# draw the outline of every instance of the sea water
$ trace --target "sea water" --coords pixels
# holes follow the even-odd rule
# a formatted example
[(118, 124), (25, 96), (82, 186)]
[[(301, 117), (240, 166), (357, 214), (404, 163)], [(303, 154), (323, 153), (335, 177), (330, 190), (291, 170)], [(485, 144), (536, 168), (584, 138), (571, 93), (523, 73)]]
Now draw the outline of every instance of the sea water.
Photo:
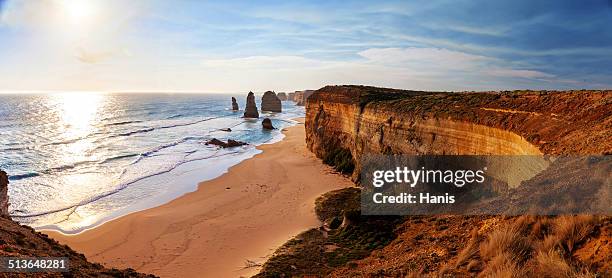
[[(304, 116), (304, 108), (283, 101), (283, 113), (261, 113), (260, 119), (246, 119), (242, 117), (247, 94), (135, 94), (93, 93), (62, 93), (58, 94), (30, 94), (0, 95), (0, 168), (10, 175), (10, 213), (13, 219), (39, 229), (52, 229), (67, 233), (77, 233), (122, 215), (162, 204), (196, 189), (198, 182), (220, 176), (230, 167), (260, 152), (255, 146), (282, 140), (282, 128), (297, 124), (292, 118)], [(231, 139), (247, 142), (247, 146), (224, 149), (204, 143), (213, 138), (224, 140)], [(261, 129), (262, 117), (269, 117), (277, 129), (270, 131)], [(238, 100), (241, 111), (231, 111), (231, 96)], [(225, 128), (231, 128), (231, 132), (221, 131)], [(260, 108), (260, 96), (256, 105)]]

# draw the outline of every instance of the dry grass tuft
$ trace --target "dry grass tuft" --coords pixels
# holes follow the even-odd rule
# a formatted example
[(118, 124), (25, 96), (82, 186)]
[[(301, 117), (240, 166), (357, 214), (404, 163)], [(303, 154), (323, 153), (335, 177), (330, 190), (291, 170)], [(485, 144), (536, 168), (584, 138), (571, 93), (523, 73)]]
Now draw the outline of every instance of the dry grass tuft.
[(460, 266), (466, 262), (474, 256), (478, 254), (479, 248), (479, 243), (481, 240), (481, 238), (478, 233), (478, 229), (476, 228), (472, 230), (470, 238), (466, 246), (458, 255), (457, 260), (455, 264), (455, 268), (459, 267)]
[(480, 273), (478, 277), (489, 278), (489, 277), (510, 278), (525, 277), (525, 273), (524, 269), (519, 267), (516, 262), (515, 258), (510, 254), (506, 252), (502, 252), (497, 254), (487, 265), (485, 269)]
[(557, 251), (552, 250), (547, 252), (538, 252), (535, 258), (536, 265), (534, 268), (534, 274), (540, 277), (570, 277), (571, 273), (573, 273), (571, 266), (568, 263)]
[(560, 248), (569, 253), (573, 252), (576, 245), (580, 243), (590, 235), (593, 230), (596, 219), (593, 215), (580, 215), (578, 216), (560, 216), (555, 219), (553, 225), (553, 233), (546, 236), (538, 248), (542, 252), (548, 252), (555, 249)]
[(522, 226), (510, 225), (512, 226), (503, 227), (492, 232), (484, 242), (480, 245), (480, 254), (483, 259), (489, 258), (493, 258), (503, 253), (509, 253), (514, 258), (520, 261), (524, 261), (532, 250), (532, 243), (527, 237), (522, 235), (520, 228)]

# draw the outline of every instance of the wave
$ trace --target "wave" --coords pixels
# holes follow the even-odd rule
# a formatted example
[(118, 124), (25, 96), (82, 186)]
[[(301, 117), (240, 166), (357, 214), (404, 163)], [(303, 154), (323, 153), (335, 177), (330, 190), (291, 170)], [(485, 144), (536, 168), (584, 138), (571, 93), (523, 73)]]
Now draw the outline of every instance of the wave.
[(143, 121), (139, 120), (135, 120), (133, 121), (125, 121), (110, 123), (104, 124), (104, 126), (116, 126), (129, 124), (136, 123), (140, 123)]
[(187, 126), (196, 124), (207, 121), (215, 119), (223, 118), (229, 116), (218, 116), (216, 117), (212, 117), (195, 121), (186, 123), (182, 123), (158, 127), (158, 129), (166, 129), (170, 128)]
[(97, 163), (100, 164), (104, 164), (112, 161), (121, 159), (126, 158), (138, 156), (140, 154), (134, 153), (130, 154), (128, 154), (115, 156), (113, 157), (107, 158)]
[(169, 148), (191, 140), (201, 140), (206, 138), (204, 137), (188, 136), (174, 142), (173, 142), (166, 144), (161, 145), (148, 151), (142, 153), (138, 155), (138, 158), (131, 162), (130, 165), (133, 165), (141, 161), (144, 157), (149, 157), (158, 152), (167, 148)]
[(87, 136), (83, 136), (85, 137), (81, 137), (69, 139), (61, 141), (53, 142), (45, 144), (44, 146), (51, 146), (67, 144), (71, 144), (87, 138)]
[(117, 135), (109, 136), (109, 138), (118, 137), (130, 136), (136, 134), (143, 133), (147, 133), (152, 131), (156, 129), (151, 127), (149, 128), (141, 129), (118, 134)]
[(16, 218), (27, 218), (43, 216), (64, 211), (69, 210), (92, 203), (104, 198), (115, 194), (142, 180), (167, 173), (186, 163), (219, 157), (241, 153), (241, 151), (236, 151), (219, 154), (218, 151), (209, 156), (190, 159), (184, 159), (167, 167), (167, 168), (157, 172), (141, 176), (120, 184), (114, 189), (91, 197), (75, 204), (43, 212), (38, 212), (26, 214), (11, 214), (11, 217)]
[(109, 138), (120, 137), (130, 136), (135, 134), (146, 133), (151, 132), (158, 129), (166, 129), (178, 127), (188, 126), (215, 119), (222, 118), (228, 116), (219, 116), (217, 117), (212, 117), (199, 120), (185, 123), (180, 123), (169, 125), (164, 125), (156, 127), (149, 127), (137, 130), (127, 132), (109, 136)]
[(4, 148), (0, 150), (3, 151), (19, 151), (28, 150), (32, 150), (35, 148), (31, 147), (25, 146), (27, 147), (14, 147)]
[(9, 178), (10, 181), (15, 181), (29, 178), (39, 176), (40, 174), (35, 172), (31, 172), (29, 173), (22, 174), (16, 175), (10, 175)]
[(173, 119), (185, 116), (181, 114), (175, 114), (177, 115), (170, 116), (165, 119)]

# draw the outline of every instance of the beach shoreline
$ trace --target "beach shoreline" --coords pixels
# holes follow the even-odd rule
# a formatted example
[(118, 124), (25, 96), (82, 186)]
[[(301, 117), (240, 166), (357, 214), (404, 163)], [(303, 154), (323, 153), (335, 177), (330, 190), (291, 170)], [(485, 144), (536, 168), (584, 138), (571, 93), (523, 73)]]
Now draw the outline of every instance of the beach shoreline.
[(278, 142), (256, 147), (263, 152), (232, 167), (220, 177), (200, 183), (197, 191), (182, 196), (161, 206), (137, 212), (112, 220), (97, 227), (75, 235), (66, 235), (51, 231), (43, 231), (53, 238), (86, 255), (88, 259), (110, 267), (135, 269), (141, 272), (156, 274), (162, 277), (239, 277), (255, 275), (258, 271), (258, 267), (245, 268), (248, 261), (260, 264), (279, 247), (294, 236), (303, 231), (321, 225), (314, 212), (314, 200), (322, 194), (335, 189), (354, 186), (349, 179), (335, 173), (306, 149), (303, 119), (298, 119), (300, 124), (284, 129), (285, 138)]

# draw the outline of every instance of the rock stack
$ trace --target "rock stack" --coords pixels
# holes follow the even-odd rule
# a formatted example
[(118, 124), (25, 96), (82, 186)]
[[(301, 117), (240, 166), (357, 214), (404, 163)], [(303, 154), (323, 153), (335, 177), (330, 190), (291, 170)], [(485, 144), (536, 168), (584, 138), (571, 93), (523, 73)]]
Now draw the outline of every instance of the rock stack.
[(8, 183), (9, 185), (8, 177), (7, 173), (1, 170), (0, 171), (0, 217), (9, 218), (8, 205), (9, 207), (8, 192)]
[(276, 96), (275, 92), (271, 91), (266, 91), (262, 97), (262, 106), (261, 110), (264, 111), (277, 112), (281, 112), (282, 110), (281, 106), (282, 108), (281, 100)]
[(258, 118), (259, 116), (258, 110), (255, 101), (255, 97), (253, 93), (254, 92), (249, 92), (248, 96), (247, 97), (246, 105), (244, 115), (245, 118)]
[(264, 130), (265, 129), (271, 130), (275, 129), (273, 125), (272, 124), (271, 120), (269, 118), (265, 118), (262, 122), (262, 126)]
[(290, 101), (295, 101), (295, 93), (288, 93), (287, 96), (287, 100)]
[(314, 90), (306, 90), (304, 91), (296, 91), (295, 94), (294, 100), (298, 106), (305, 106), (306, 102), (307, 102), (307, 98), (315, 92)]
[(236, 98), (232, 97), (231, 100), (232, 98), (232, 110), (235, 111), (239, 110), (239, 106), (238, 106)]
[(281, 92), (277, 94), (277, 97), (282, 101), (287, 101), (287, 95), (283, 92)]

